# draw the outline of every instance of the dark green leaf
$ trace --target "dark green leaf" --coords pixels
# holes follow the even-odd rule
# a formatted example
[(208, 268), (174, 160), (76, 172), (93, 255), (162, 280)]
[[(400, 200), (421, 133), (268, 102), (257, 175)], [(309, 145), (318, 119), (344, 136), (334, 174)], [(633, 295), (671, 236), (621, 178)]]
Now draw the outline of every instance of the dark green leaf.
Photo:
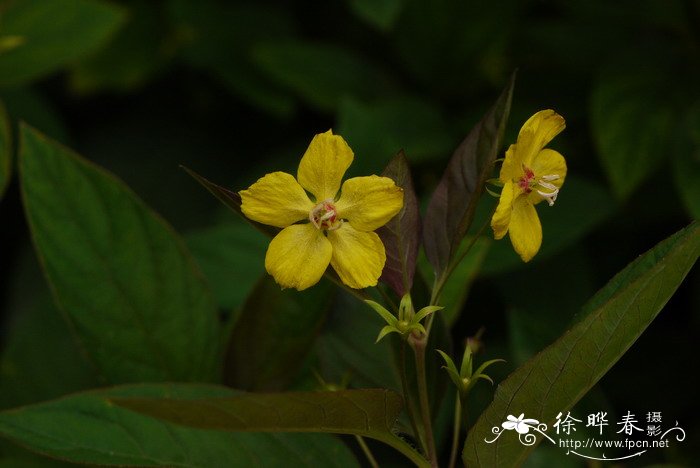
[(463, 141), (453, 155), (430, 201), (424, 221), (424, 243), (427, 257), (434, 269), (437, 278), (446, 271), (471, 223), (486, 180), (491, 177), (494, 170), (494, 163), (501, 148), (503, 135), (510, 109), (515, 78), (514, 73), (508, 84), (494, 105)]
[(669, 136), (675, 124), (676, 114), (668, 101), (666, 78), (648, 70), (626, 70), (611, 76), (604, 76), (594, 87), (591, 102), (591, 124), (600, 159), (613, 189), (618, 198), (625, 199), (657, 168), (667, 154), (671, 143)]
[(0, 101), (0, 200), (2, 197), (11, 177), (12, 165), (12, 131), (10, 123), (4, 104)]
[(95, 371), (85, 359), (72, 336), (71, 331), (55, 307), (54, 308), (47, 291), (39, 294), (43, 297), (12, 321), (12, 328), (0, 360), (0, 408), (6, 408), (34, 403), (58, 397), (65, 394), (98, 386), (100, 382), (96, 379)]
[(55, 106), (50, 102), (40, 93), (30, 88), (23, 87), (21, 88), (14, 88), (4, 89), (0, 91), (0, 95), (7, 109), (7, 113), (11, 116), (13, 121), (24, 121), (29, 123), (34, 127), (51, 137), (65, 144), (69, 143), (68, 132), (63, 121), (61, 116)]
[(393, 434), (392, 428), (402, 408), (402, 399), (397, 393), (384, 389), (366, 389), (362, 390), (342, 390), (330, 392), (297, 392), (262, 394), (247, 394), (226, 398), (206, 398), (195, 400), (142, 398), (116, 398), (112, 400), (114, 404), (147, 415), (178, 424), (197, 428), (227, 431), (266, 432), (317, 432), (358, 435), (378, 440), (405, 451), (410, 450), (417, 461), (422, 459), (403, 440)]
[(486, 409), (468, 435), (463, 452), (463, 460), (467, 466), (515, 466), (522, 463), (534, 446), (526, 446), (512, 440), (512, 434), (505, 434), (492, 444), (485, 443), (484, 438), (493, 439), (491, 428), (500, 425), (509, 414), (525, 413), (527, 418), (534, 418), (551, 426), (557, 414), (571, 409), (588, 391), (625, 353), (657, 315), (681, 283), (700, 255), (700, 225), (696, 222), (657, 245), (613, 278), (585, 307), (582, 320), (553, 344), (518, 369), (499, 385), (492, 404)]
[(374, 344), (380, 329), (387, 324), (367, 305), (346, 293), (340, 292), (318, 340), (316, 350), (320, 366), (320, 374), (327, 382), (340, 383), (346, 373), (350, 373), (350, 382), (353, 387), (388, 388), (397, 391), (401, 390), (400, 376), (392, 361), (392, 347), (388, 338)]
[(33, 80), (56, 70), (68, 63), (85, 56), (103, 45), (122, 23), (125, 18), (125, 13), (121, 8), (110, 2), (95, 0), (18, 0), (2, 5), (2, 36), (16, 36), (19, 40), (19, 45), (0, 54), (0, 86), (14, 85)]
[(443, 157), (452, 145), (452, 140), (447, 130), (448, 126), (439, 109), (435, 104), (429, 101), (406, 95), (393, 98), (383, 98), (367, 102), (363, 102), (349, 96), (341, 100), (338, 112), (338, 131), (348, 142), (358, 156), (350, 170), (358, 174), (375, 173), (381, 170), (381, 164), (390, 156), (403, 149), (412, 164), (433, 160)]
[(323, 111), (335, 111), (344, 95), (363, 97), (371, 97), (379, 95), (385, 90), (387, 81), (382, 71), (375, 65), (353, 51), (337, 46), (325, 44), (286, 40), (288, 41), (265, 44), (253, 47), (253, 60), (269, 78), (293, 91), (311, 105)]
[(282, 290), (269, 275), (264, 275), (248, 298), (238, 316), (228, 344), (225, 363), (225, 382), (235, 388), (253, 391), (272, 391), (286, 389), (294, 378), (311, 348), (330, 307), (332, 298), (330, 284), (325, 281), (306, 291)]
[(170, 17), (176, 28), (184, 60), (196, 67), (210, 72), (240, 98), (258, 108), (278, 116), (287, 117), (294, 111), (295, 103), (291, 95), (280, 89), (260, 71), (255, 68), (251, 56), (251, 48), (263, 40), (285, 40), (293, 35), (296, 28), (292, 17), (287, 9), (269, 3), (263, 4), (236, 2), (223, 2), (216, 0), (168, 0), (167, 6)]
[(229, 433), (186, 428), (138, 414), (114, 405), (110, 400), (118, 398), (164, 398), (155, 402), (167, 405), (170, 401), (187, 405), (187, 399), (195, 399), (191, 405), (201, 404), (201, 398), (230, 398), (238, 393), (222, 387), (176, 384), (125, 386), (73, 395), (57, 400), (0, 413), (0, 433), (14, 441), (44, 454), (77, 463), (104, 465), (130, 466), (227, 467), (261, 467), (310, 466), (358, 467), (357, 463), (350, 451), (339, 441), (327, 435), (293, 434), (267, 434)]
[(0, 458), (0, 468), (65, 468), (74, 467), (74, 465), (56, 460), (47, 458), (28, 452), (20, 455), (15, 455), (3, 458)]
[(36, 247), (57, 303), (69, 319), (88, 354), (108, 381), (123, 382), (151, 380), (207, 380), (213, 378), (219, 351), (219, 329), (215, 306), (205, 282), (180, 239), (164, 221), (147, 207), (119, 180), (27, 126), (22, 126), (20, 167), (25, 209)]
[(265, 274), (264, 263), (265, 252), (268, 244), (268, 238), (262, 234), (253, 229), (241, 219), (233, 218), (231, 222), (195, 231), (185, 236), (186, 243), (206, 276), (220, 307), (231, 311), (240, 308), (260, 277)]
[(371, 25), (382, 31), (386, 31), (390, 30), (396, 21), (401, 11), (403, 0), (349, 0), (349, 4), (353, 12), (360, 18), (364, 20)]
[(141, 86), (164, 66), (167, 60), (173, 56), (175, 51), (173, 45), (169, 44), (165, 24), (161, 20), (160, 5), (156, 2), (140, 2), (132, 0), (127, 3), (129, 13), (126, 25), (118, 31), (104, 48), (80, 62), (71, 70), (70, 81), (72, 88), (79, 93), (93, 93), (97, 91), (111, 90), (125, 92)]
[(386, 262), (380, 279), (390, 286), (396, 293), (400, 297), (409, 292), (412, 288), (420, 242), (420, 213), (408, 162), (402, 150), (388, 164), (382, 175), (393, 179), (397, 185), (403, 189), (403, 206), (400, 212), (385, 225), (377, 231), (386, 249)]

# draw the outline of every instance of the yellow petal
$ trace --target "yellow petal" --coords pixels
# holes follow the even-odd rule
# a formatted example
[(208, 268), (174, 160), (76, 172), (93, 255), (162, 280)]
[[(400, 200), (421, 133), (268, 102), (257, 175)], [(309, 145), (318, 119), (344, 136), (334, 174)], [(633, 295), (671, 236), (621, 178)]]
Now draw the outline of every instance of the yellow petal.
[(517, 147), (514, 143), (506, 150), (505, 158), (501, 167), (499, 178), (504, 184), (507, 184), (522, 177), (524, 173), (522, 166), (522, 160), (518, 158), (522, 155), (516, 151)]
[(329, 199), (334, 199), (339, 189), (343, 175), (353, 161), (353, 152), (341, 136), (335, 135), (330, 130), (325, 133), (317, 134), (313, 139), (301, 160), (298, 170), (298, 177), (299, 183), (316, 197), (316, 201), (320, 202)]
[(508, 182), (503, 187), (497, 208), (491, 220), (491, 226), (494, 232), (495, 239), (501, 239), (507, 233), (511, 219), (515, 187), (513, 183)]
[[(549, 149), (544, 149), (537, 154), (533, 160), (531, 168), (535, 176), (535, 179), (545, 176), (558, 176), (558, 178), (553, 180), (547, 181), (559, 189), (563, 185), (567, 172), (566, 162), (563, 156), (556, 151)], [(545, 199), (537, 193), (537, 189), (545, 192), (549, 192), (548, 188), (536, 187), (529, 195), (530, 202), (536, 204)]]
[(390, 178), (373, 175), (364, 177), (358, 177), (347, 180), (343, 184), (340, 198), (335, 205), (339, 217), (350, 221), (354, 228), (361, 231), (373, 231), (384, 225), (400, 211), (403, 205), (403, 191)]
[(328, 232), (328, 239), (333, 247), (331, 264), (343, 282), (352, 288), (359, 289), (376, 285), (381, 274), (386, 260), (384, 245), (377, 234), (373, 232), (362, 232), (353, 228), (350, 222), (345, 222), (339, 229)]
[(522, 127), (518, 135), (516, 153), (517, 151), (519, 161), (529, 167), (531, 167), (533, 158), (557, 135), (565, 129), (565, 122), (563, 118), (553, 110), (549, 109), (538, 112), (528, 119)]
[(265, 266), (268, 273), (272, 275), (277, 283), (284, 288), (294, 288), (302, 290), (314, 285), (320, 280), (330, 262), (332, 254), (332, 246), (328, 239), (315, 227), (310, 223), (288, 226), (274, 237), (268, 248), (265, 260)]
[(519, 254), (523, 261), (527, 262), (533, 258), (540, 248), (542, 240), (542, 228), (535, 207), (528, 200), (527, 195), (521, 195), (516, 198), (513, 204), (509, 229), (509, 235), (515, 251)]
[(309, 199), (303, 188), (299, 185), (292, 175), (282, 172), (275, 172), (266, 175), (257, 181), (249, 188), (240, 192), (242, 202), (241, 211), (250, 219), (265, 224), (278, 227), (285, 227), (308, 217), (314, 205)]

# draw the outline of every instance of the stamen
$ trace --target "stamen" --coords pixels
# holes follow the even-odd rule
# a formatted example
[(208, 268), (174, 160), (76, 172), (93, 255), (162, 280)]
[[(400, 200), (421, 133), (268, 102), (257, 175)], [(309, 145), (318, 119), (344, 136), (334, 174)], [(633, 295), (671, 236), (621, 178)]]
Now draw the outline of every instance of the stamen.
[(341, 219), (334, 223), (329, 227), (326, 229), (329, 231), (334, 231), (338, 229), (342, 226), (343, 222), (343, 220)]
[(551, 182), (545, 182), (540, 180), (538, 183), (539, 183), (539, 185), (545, 188), (553, 191), (557, 191), (558, 189), (555, 185), (550, 183)]
[(560, 176), (556, 174), (552, 174), (550, 175), (545, 175), (541, 177), (541, 179), (547, 181), (551, 181), (560, 179)]
[(558, 194), (559, 190), (560, 189), (555, 189), (555, 191), (551, 193), (547, 193), (539, 190), (537, 190), (537, 193), (544, 198), (548, 202), (549, 206), (553, 206)]
[(309, 221), (318, 229), (334, 230), (340, 227), (341, 220), (337, 220), (337, 213), (332, 199), (328, 199), (317, 204), (309, 213)]

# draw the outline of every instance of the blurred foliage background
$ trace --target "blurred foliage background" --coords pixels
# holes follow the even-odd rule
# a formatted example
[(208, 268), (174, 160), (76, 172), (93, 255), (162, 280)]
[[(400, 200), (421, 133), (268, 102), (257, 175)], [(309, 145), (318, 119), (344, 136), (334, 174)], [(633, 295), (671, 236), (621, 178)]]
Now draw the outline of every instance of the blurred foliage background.
[[(505, 357), (509, 363), (496, 371), (499, 380), (566, 330), (587, 298), (638, 255), (700, 215), (700, 2), (692, 0), (626, 0), (615, 2), (583, 0), (506, 0), (488, 3), (451, 0), (337, 0), (330, 2), (140, 0), (8, 0), (0, 2), (0, 96), (13, 128), (23, 120), (118, 175), (184, 236), (214, 290), (224, 318), (239, 310), (262, 272), (266, 239), (232, 215), (179, 168), (182, 163), (222, 185), (238, 191), (271, 170), (294, 171), (312, 135), (330, 129), (344, 136), (356, 153), (350, 175), (379, 173), (392, 155), (403, 148), (412, 164), (419, 196), (424, 206), (453, 149), (495, 98), (514, 68), (519, 70), (507, 140), (512, 143), (522, 122), (537, 109), (554, 108), (567, 119), (567, 130), (551, 145), (567, 157), (569, 176), (555, 208), (539, 207), (545, 236), (541, 253), (525, 268), (506, 241), (479, 243), (455, 290), (469, 286), (469, 293), (449, 296), (463, 311), (450, 318), (455, 346), (485, 326), (486, 357)], [(39, 401), (97, 385), (54, 307), (33, 253), (15, 177), (5, 161), (0, 161), (0, 276), (0, 404), (4, 408)], [(651, 327), (578, 408), (611, 413), (663, 411), (669, 424), (676, 418), (689, 433), (686, 442), (635, 460), (636, 466), (665, 461), (693, 464), (694, 447), (700, 447), (696, 386), (696, 337), (700, 329), (700, 273), (695, 269)], [(377, 328), (370, 311), (339, 298), (327, 317), (315, 324), (319, 332), (307, 367), (319, 365), (338, 381), (344, 369), (352, 369), (356, 386), (385, 384), (387, 363), (375, 358), (383, 347), (371, 345)], [(541, 446), (529, 461), (532, 466), (547, 466), (556, 455)], [(281, 387), (310, 385), (304, 372), (284, 377)], [(481, 387), (473, 415), (490, 400), (492, 389)], [(0, 456), (17, 451), (0, 444)]]

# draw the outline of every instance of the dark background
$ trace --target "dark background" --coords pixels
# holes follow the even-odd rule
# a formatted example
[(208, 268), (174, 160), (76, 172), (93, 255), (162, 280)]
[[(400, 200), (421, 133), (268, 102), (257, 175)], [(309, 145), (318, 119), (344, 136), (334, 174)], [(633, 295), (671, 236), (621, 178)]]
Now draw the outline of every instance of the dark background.
[[(570, 174), (555, 207), (539, 206), (544, 232), (543, 252), (525, 268), (503, 239), (488, 255), (452, 334), (456, 344), (485, 325), (487, 353), (507, 357), (509, 364), (494, 372), (499, 379), (562, 333), (588, 298), (634, 258), (700, 215), (700, 3), (692, 1), (517, 1), (485, 2), (393, 0), (352, 0), (327, 2), (124, 1), (128, 16), (119, 30), (90, 53), (30, 82), (0, 87), (0, 96), (14, 122), (22, 119), (118, 175), (184, 235), (236, 220), (178, 167), (181, 163), (225, 186), (239, 191), (271, 169), (293, 172), (311, 137), (330, 128), (344, 136), (356, 153), (352, 174), (379, 172), (393, 154), (403, 147), (412, 163), (419, 196), (424, 206), (452, 151), (497, 96), (514, 69), (519, 71), (506, 141), (513, 142), (524, 119), (540, 109), (553, 108), (565, 117), (568, 128), (550, 145), (566, 156)], [(689, 437), (672, 449), (653, 451), (633, 463), (638, 466), (665, 461), (693, 465), (700, 439), (696, 379), (698, 368), (696, 345), (700, 318), (700, 274), (696, 267), (648, 330), (579, 406), (579, 419), (589, 410), (609, 410), (611, 415), (662, 411), (669, 426), (677, 419)], [(0, 349), (11, 340), (14, 326), (28, 307), (47, 298), (46, 286), (35, 264), (15, 177), (0, 204)], [(533, 456), (532, 466), (546, 466), (546, 452), (543, 448)], [(491, 392), (484, 386), (475, 399), (486, 402)]]

